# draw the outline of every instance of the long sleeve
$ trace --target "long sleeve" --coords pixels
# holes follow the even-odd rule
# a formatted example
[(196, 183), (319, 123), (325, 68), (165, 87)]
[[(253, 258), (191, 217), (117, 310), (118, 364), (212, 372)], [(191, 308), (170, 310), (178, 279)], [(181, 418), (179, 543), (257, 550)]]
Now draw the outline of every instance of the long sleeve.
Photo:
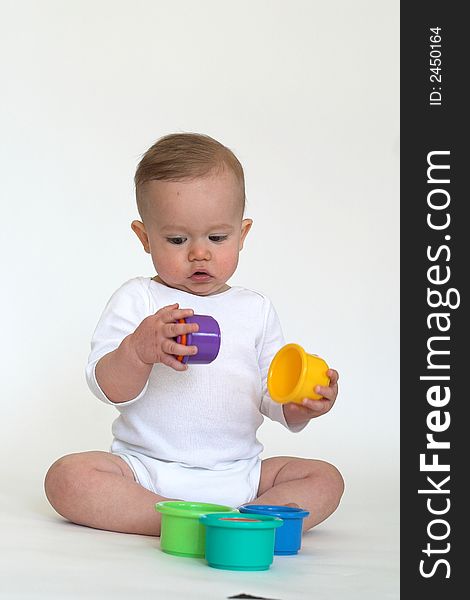
[[(114, 404), (106, 396), (96, 380), (95, 369), (97, 363), (103, 356), (116, 349), (125, 337), (134, 331), (145, 317), (152, 313), (148, 300), (143, 292), (142, 283), (137, 279), (132, 279), (124, 284), (112, 295), (105, 308), (95, 329), (91, 342), (91, 349), (85, 371), (87, 383), (93, 394), (99, 399), (108, 404)], [(136, 401), (146, 392), (147, 384), (138, 396), (120, 405), (122, 406)]]
[(285, 418), (283, 410), (283, 405), (272, 400), (267, 389), (267, 378), (270, 364), (275, 354), (285, 343), (281, 325), (277, 314), (271, 302), (266, 298), (268, 304), (265, 316), (262, 338), (259, 349), (259, 365), (262, 381), (262, 399), (260, 409), (261, 413), (272, 420), (280, 423), (293, 432), (298, 432), (304, 429), (308, 423), (308, 421), (299, 425), (289, 426)]

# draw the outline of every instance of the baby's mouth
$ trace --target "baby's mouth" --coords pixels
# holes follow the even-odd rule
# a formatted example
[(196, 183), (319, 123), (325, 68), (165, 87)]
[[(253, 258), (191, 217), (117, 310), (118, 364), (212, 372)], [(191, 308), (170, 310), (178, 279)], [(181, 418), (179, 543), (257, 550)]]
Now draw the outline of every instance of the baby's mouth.
[(208, 281), (211, 277), (211, 275), (205, 271), (201, 270), (198, 270), (193, 273), (190, 277), (191, 280), (196, 281)]

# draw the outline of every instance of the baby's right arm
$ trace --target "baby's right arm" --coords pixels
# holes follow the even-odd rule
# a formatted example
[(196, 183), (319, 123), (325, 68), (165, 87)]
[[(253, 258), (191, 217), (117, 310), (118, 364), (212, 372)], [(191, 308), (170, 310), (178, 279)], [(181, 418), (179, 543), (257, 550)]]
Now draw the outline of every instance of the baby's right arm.
[(152, 315), (143, 320), (134, 332), (124, 338), (118, 348), (102, 357), (96, 365), (95, 375), (100, 388), (112, 402), (119, 403), (133, 399), (142, 391), (149, 377), (153, 364), (161, 363), (180, 371), (185, 371), (188, 367), (176, 359), (177, 355), (195, 355), (198, 347), (178, 344), (174, 338), (180, 335), (197, 332), (198, 328), (197, 324), (178, 323), (178, 320), (194, 315), (192, 309), (179, 309), (178, 303), (162, 308)]

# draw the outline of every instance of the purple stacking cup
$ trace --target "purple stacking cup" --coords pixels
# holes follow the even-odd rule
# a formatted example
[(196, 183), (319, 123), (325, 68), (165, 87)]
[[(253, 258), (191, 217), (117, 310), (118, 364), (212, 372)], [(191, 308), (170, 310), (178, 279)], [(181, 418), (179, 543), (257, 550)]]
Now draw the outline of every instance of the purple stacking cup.
[(193, 315), (192, 317), (188, 317), (179, 321), (181, 323), (197, 323), (200, 329), (194, 333), (190, 333), (176, 338), (177, 343), (189, 346), (193, 345), (197, 346), (198, 350), (197, 354), (190, 356), (179, 356), (178, 360), (184, 364), (208, 364), (215, 360), (218, 354), (220, 347), (221, 334), (219, 324), (213, 317), (206, 315)]

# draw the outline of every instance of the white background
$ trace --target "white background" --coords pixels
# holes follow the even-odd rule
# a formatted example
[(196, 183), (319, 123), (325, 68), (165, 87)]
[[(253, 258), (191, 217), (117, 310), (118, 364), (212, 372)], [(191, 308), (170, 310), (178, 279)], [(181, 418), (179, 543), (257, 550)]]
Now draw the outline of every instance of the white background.
[(92, 449), (107, 450), (111, 441), (110, 425), (118, 413), (92, 397), (83, 373), (93, 329), (108, 298), (121, 283), (136, 275), (153, 275), (151, 263), (129, 226), (137, 216), (132, 179), (141, 154), (163, 134), (188, 131), (207, 133), (233, 149), (245, 168), (248, 216), (255, 220), (231, 283), (257, 289), (270, 296), (278, 310), (286, 338), (325, 358), (340, 374), (340, 393), (334, 409), (297, 435), (267, 421), (258, 432), (267, 456), (283, 454), (322, 458), (339, 466), (347, 483), (343, 506), (384, 502), (384, 518), (398, 514), (399, 337), (398, 279), (399, 73), (398, 2), (365, 0), (301, 1), (95, 1), (1, 1), (0, 37), (1, 73), (1, 178), (2, 342), (0, 346), (2, 374), (2, 486), (13, 494), (19, 486), (42, 498), (42, 480), (49, 465), (62, 454)]

